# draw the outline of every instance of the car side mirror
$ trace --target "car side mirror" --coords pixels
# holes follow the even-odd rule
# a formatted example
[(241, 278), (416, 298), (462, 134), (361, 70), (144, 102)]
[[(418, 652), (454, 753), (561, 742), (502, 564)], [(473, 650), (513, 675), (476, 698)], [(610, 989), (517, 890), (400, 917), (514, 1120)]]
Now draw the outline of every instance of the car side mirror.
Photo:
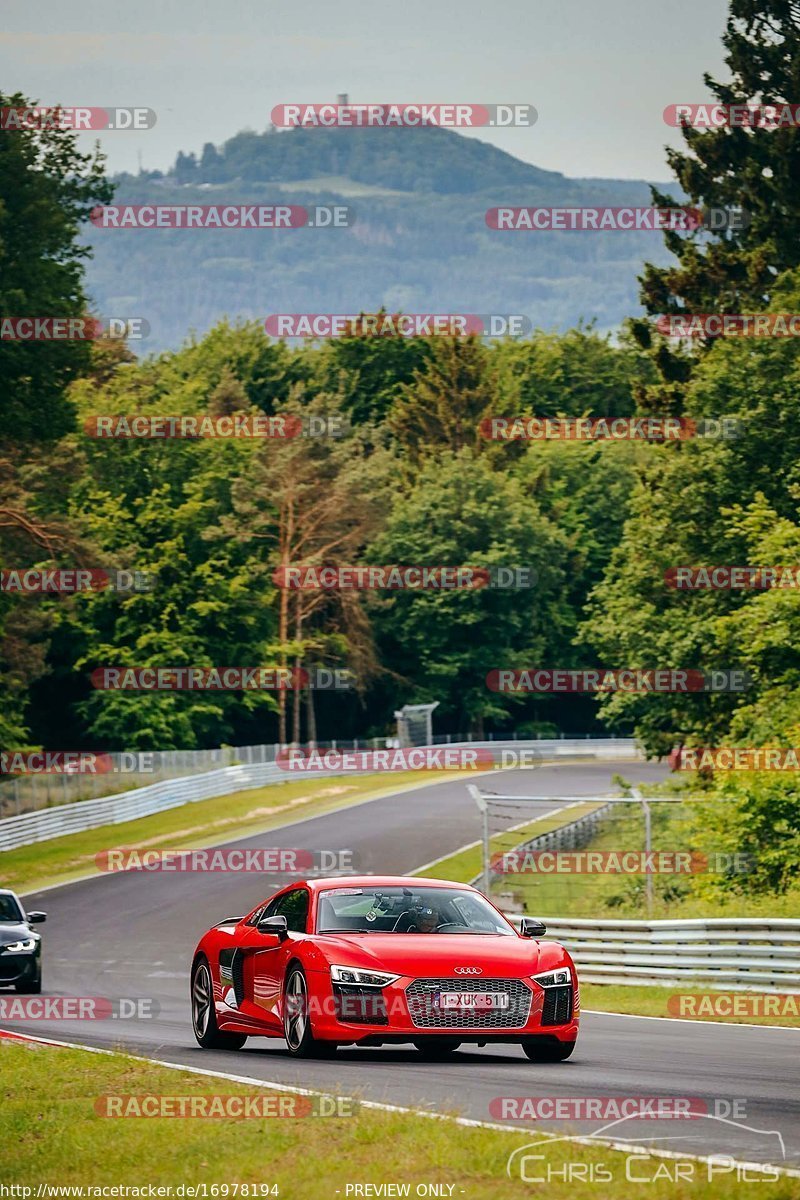
[(522, 917), (520, 931), (522, 937), (531, 938), (537, 938), (543, 936), (546, 932), (546, 927), (545, 923), (537, 919), (526, 917)]
[(258, 922), (257, 928), (260, 933), (267, 935), (277, 935), (281, 941), (288, 937), (288, 929), (287, 918), (281, 914), (264, 918)]
[(27, 913), (27, 922), (31, 924), (43, 923), (47, 920), (46, 913), (38, 911)]

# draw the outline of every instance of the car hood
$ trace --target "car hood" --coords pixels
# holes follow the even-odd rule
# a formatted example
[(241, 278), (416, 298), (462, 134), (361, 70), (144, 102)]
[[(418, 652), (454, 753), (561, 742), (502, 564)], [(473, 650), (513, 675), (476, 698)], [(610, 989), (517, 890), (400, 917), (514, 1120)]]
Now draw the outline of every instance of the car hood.
[(38, 939), (39, 935), (35, 933), (25, 924), (2, 924), (0, 927), (0, 947), (10, 943), (31, 938), (32, 937)]
[(522, 978), (566, 960), (566, 952), (556, 943), (502, 936), (458, 934), (389, 934), (344, 934), (320, 936), (317, 946), (325, 955), (330, 963), (385, 970), (402, 975), (418, 977), (463, 974), (455, 969), (463, 966), (480, 968), (480, 974), (464, 973), (464, 978), (502, 976)]

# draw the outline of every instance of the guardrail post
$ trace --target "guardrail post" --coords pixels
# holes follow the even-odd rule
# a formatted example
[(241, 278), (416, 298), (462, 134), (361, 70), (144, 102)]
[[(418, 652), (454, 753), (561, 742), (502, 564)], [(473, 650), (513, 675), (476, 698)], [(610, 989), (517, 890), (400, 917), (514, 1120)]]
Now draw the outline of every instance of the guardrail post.
[(490, 890), (490, 843), (488, 806), (479, 788), (474, 785), (467, 785), (467, 789), (482, 814), (482, 845), (483, 867), (483, 889), (484, 893), (488, 898)]
[[(645, 844), (646, 866), (649, 866), (649, 857), (652, 847), (651, 806), (638, 788), (631, 788), (631, 794), (635, 800), (641, 803), (644, 815), (645, 831)], [(645, 881), (646, 903), (648, 917), (652, 916), (654, 898), (653, 877), (652, 871), (645, 870)]]

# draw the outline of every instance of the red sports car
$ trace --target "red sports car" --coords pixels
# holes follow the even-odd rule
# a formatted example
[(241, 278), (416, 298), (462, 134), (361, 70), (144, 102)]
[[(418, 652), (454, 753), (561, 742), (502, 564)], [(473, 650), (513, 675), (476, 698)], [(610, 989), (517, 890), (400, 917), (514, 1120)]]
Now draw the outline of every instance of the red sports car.
[(443, 1057), (465, 1042), (483, 1044), (518, 1042), (531, 1061), (561, 1061), (571, 1056), (578, 1032), (578, 983), (574, 963), (559, 943), (539, 940), (546, 931), (543, 923), (524, 917), (520, 934), (476, 888), (434, 879), (368, 876), (311, 880), (286, 886), (246, 916), (226, 918), (203, 936), (194, 955), (191, 976), (192, 1023), (198, 1043), (205, 1048), (241, 1049), (248, 1036), (284, 1037), (290, 1053), (297, 1056), (323, 1055), (344, 1044), (370, 1045), (412, 1043), (424, 1054)]

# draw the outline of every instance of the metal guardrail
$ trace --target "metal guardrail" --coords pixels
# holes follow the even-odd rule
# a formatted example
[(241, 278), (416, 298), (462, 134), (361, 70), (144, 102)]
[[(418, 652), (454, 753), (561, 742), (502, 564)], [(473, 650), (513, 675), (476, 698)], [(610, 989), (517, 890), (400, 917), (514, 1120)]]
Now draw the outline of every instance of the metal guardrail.
[(262, 765), (229, 767), (203, 774), (168, 780), (111, 796), (68, 804), (4, 819), (0, 823), (0, 852), (103, 826), (118, 824), (198, 801), (286, 780), (286, 774), (274, 762)]
[[(104, 764), (93, 771), (8, 775), (0, 775), (0, 819), (54, 806), (99, 798), (166, 780), (238, 765), (262, 765), (276, 760), (282, 745), (275, 743), (197, 750), (179, 750), (111, 753), (101, 752), (97, 756)], [(477, 741), (471, 735), (453, 734), (434, 735), (432, 744), (436, 746), (469, 745), (492, 747), (540, 744), (520, 734), (514, 733)], [(384, 749), (397, 739), (381, 738), (335, 740), (314, 743), (318, 750), (365, 751)], [(592, 740), (590, 734), (544, 740), (547, 745), (573, 746), (573, 753), (585, 750), (585, 741)], [(630, 739), (606, 739), (609, 744), (620, 744)]]
[[(601, 803), (602, 798), (597, 798), (599, 803), (598, 807), (576, 819), (557, 826), (548, 831), (518, 843), (507, 849), (516, 853), (528, 853), (566, 849), (571, 850), (580, 849), (594, 837), (597, 825), (602, 822), (611, 810), (611, 803)], [(508, 876), (489, 869), (489, 885), (502, 880), (508, 882)], [(485, 881), (483, 871), (470, 881), (471, 886), (480, 886)], [(573, 803), (592, 803), (596, 798), (589, 796), (580, 800), (576, 797)]]
[[(580, 977), (584, 982), (628, 985), (645, 984), (677, 987), (700, 986), (717, 989), (777, 993), (800, 992), (800, 919), (728, 918), (659, 920), (655, 921), (564, 918), (544, 918), (548, 936), (562, 943), (574, 958)], [(518, 927), (522, 916), (508, 913), (508, 919)]]
[[(333, 770), (285, 770), (273, 762), (240, 765), (155, 783), (114, 795), (57, 806), (0, 820), (0, 852), (102, 826), (122, 823), (172, 808), (222, 795), (300, 778), (318, 778), (345, 773)], [(488, 746), (501, 751), (504, 747), (529, 748), (545, 758), (572, 757), (578, 748), (587, 756), (608, 758), (621, 757), (638, 758), (639, 752), (633, 739), (600, 739), (590, 742), (584, 739), (526, 741), (450, 743), (454, 746)]]

